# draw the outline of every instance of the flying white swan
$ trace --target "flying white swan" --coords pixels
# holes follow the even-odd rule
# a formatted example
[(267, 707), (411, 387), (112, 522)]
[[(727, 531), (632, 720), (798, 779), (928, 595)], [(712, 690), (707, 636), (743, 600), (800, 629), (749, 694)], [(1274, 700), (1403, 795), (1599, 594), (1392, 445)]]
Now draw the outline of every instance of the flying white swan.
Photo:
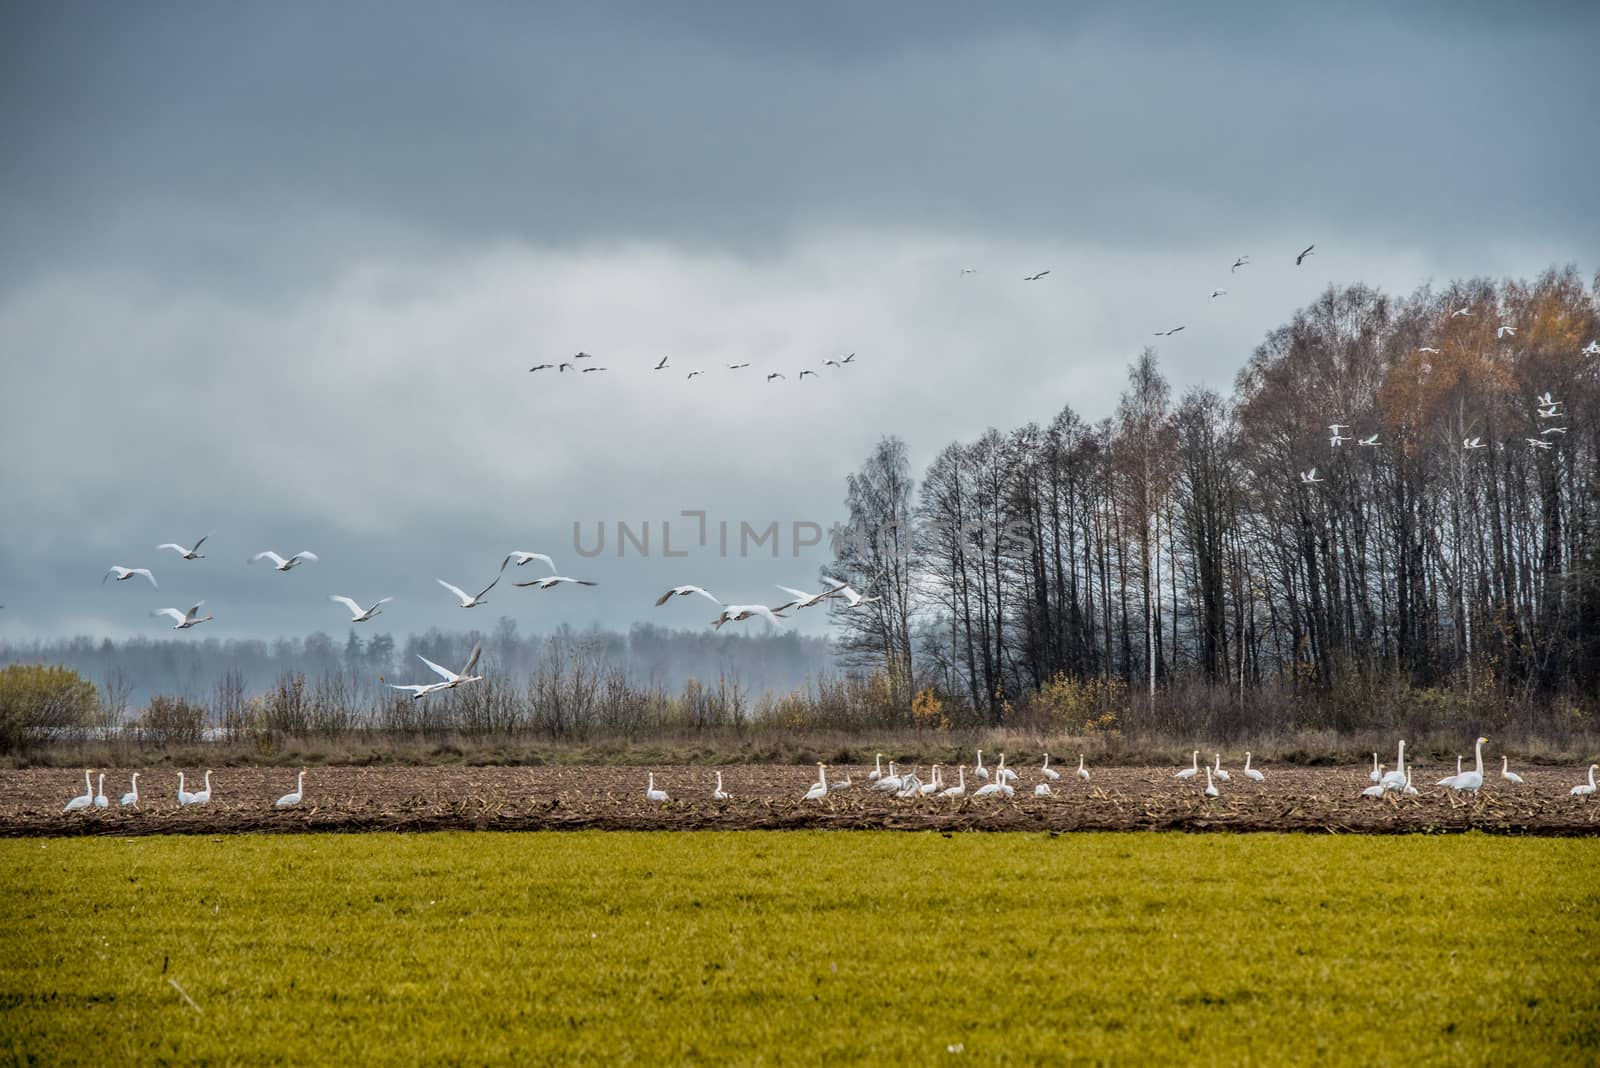
[(351, 623), (358, 623), (370, 620), (380, 613), (381, 606), (392, 601), (394, 597), (386, 597), (376, 602), (370, 608), (364, 608), (357, 602), (349, 597), (341, 595), (330, 595), (330, 601), (342, 604), (347, 607), (352, 614)]
[(1300, 266), (1306, 257), (1311, 256), (1316, 245), (1312, 244), (1297, 255), (1295, 262), (1295, 266)]
[(149, 568), (128, 568), (117, 565), (113, 565), (105, 574), (102, 579), (102, 586), (113, 574), (119, 582), (125, 581), (136, 575), (140, 575), (146, 578), (154, 588), (160, 589)]
[(197, 791), (190, 794), (190, 804), (208, 804), (211, 799), (211, 777), (212, 773), (209, 769), (205, 772), (204, 781), (204, 787), (201, 791)]
[(1300, 473), (1300, 479), (1303, 484), (1318, 484), (1326, 480), (1317, 476), (1317, 468), (1313, 467), (1308, 470)]
[(984, 780), (989, 780), (989, 771), (984, 765), (982, 759), (983, 750), (979, 749), (976, 752), (976, 765), (974, 768), (974, 774), (976, 778)]
[(546, 554), (516, 550), (508, 554), (503, 561), (501, 571), (513, 562), (520, 567), (534, 560), (539, 560), (549, 567), (553, 575), (557, 569), (551, 557)]
[(1049, 755), (1047, 751), (1044, 755), (1043, 764), (1041, 771), (1043, 777), (1052, 781), (1059, 780), (1060, 776), (1059, 772), (1049, 767)]
[(270, 560), (277, 571), (286, 572), (292, 569), (303, 561), (320, 562), (320, 558), (312, 552), (303, 550), (286, 559), (280, 556), (270, 549), (253, 555), (248, 562), (252, 563), (264, 559)]
[(1507, 324), (1501, 324), (1497, 330), (1497, 339), (1503, 339), (1508, 336), (1514, 337), (1516, 333), (1515, 327)]
[(140, 773), (136, 771), (132, 776), (130, 786), (130, 791), (121, 796), (120, 803), (122, 807), (138, 807), (139, 802), (138, 785)]
[(660, 596), (654, 603), (658, 607), (663, 605), (675, 596), (701, 595), (721, 607), (723, 603), (707, 590), (699, 586), (693, 585), (681, 585), (673, 587)]
[(1522, 784), (1525, 780), (1517, 773), (1509, 771), (1508, 764), (1508, 756), (1503, 753), (1502, 760), (1502, 767), (1501, 778), (1506, 781), (1516, 784)]
[(151, 616), (168, 616), (176, 621), (174, 629), (188, 629), (204, 622), (212, 620), (215, 616), (209, 615), (200, 618), (197, 614), (205, 602), (201, 601), (196, 603), (187, 613), (182, 613), (174, 608), (163, 608), (152, 611)]
[(292, 792), (284, 795), (274, 802), (274, 808), (287, 808), (299, 805), (303, 798), (303, 786), (305, 770), (298, 772), (296, 789)]
[(1231, 780), (1231, 774), (1222, 768), (1220, 762), (1220, 753), (1214, 753), (1215, 769), (1215, 776), (1218, 781), (1227, 782)]
[(729, 800), (730, 796), (723, 786), (723, 774), (720, 770), (716, 772), (716, 785), (711, 795), (714, 800)]
[(543, 578), (512, 584), (518, 588), (536, 587), (541, 590), (547, 590), (561, 584), (572, 584), (592, 587), (597, 585), (595, 581), (583, 580), (557, 575), (552, 575)]
[(433, 684), (442, 689), (454, 688), (467, 683), (481, 681), (484, 676), (472, 674), (481, 656), (481, 641), (475, 644), (467, 662), (460, 673), (453, 672), (419, 654), (418, 658), (424, 662), (429, 668), (444, 679), (444, 684)]
[(882, 595), (864, 596), (856, 591), (843, 581), (823, 575), (823, 581), (835, 587), (835, 595), (844, 599), (848, 608), (855, 608), (861, 605), (873, 603), (882, 600)]
[(1471, 314), (1470, 305), (1464, 306), (1451, 312), (1450, 318), (1469, 316)]
[(105, 776), (103, 772), (98, 774), (98, 779), (93, 804), (95, 808), (109, 808), (109, 801), (105, 794), (103, 789)]
[(1380, 435), (1375, 433), (1367, 437), (1361, 438), (1357, 441), (1360, 447), (1379, 447), (1381, 443), (1379, 439)]
[(1600, 355), (1600, 340), (1592, 340), (1584, 349), (1580, 350), (1583, 355)]
[(438, 584), (457, 597), (462, 608), (472, 608), (486, 603), (485, 596), (498, 582), (500, 577), (498, 574), (495, 579), (475, 595), (469, 595), (463, 590), (441, 579), (435, 579)]
[(1252, 756), (1251, 752), (1246, 751), (1246, 758), (1243, 770), (1243, 774), (1248, 778), (1254, 781), (1263, 781), (1265, 777), (1263, 773), (1256, 769), (1252, 768), (1251, 764)]
[(1463, 439), (1463, 449), (1470, 450), (1489, 448), (1488, 444), (1483, 442), (1480, 435)]
[(1484, 780), (1482, 758), (1482, 746), (1487, 742), (1487, 738), (1479, 736), (1475, 744), (1475, 769), (1463, 772), (1456, 776), (1452, 788), (1460, 792), (1468, 792), (1476, 794), (1483, 784)]
[(1588, 770), (1588, 784), (1582, 784), (1572, 787), (1569, 793), (1573, 796), (1583, 796), (1596, 794), (1597, 788), (1595, 774), (1596, 770), (1600, 769), (1600, 765), (1591, 764)]
[(204, 554), (199, 551), (201, 547), (210, 535), (209, 534), (196, 541), (192, 547), (188, 548), (176, 543), (166, 543), (156, 546), (156, 550), (170, 549), (179, 553), (182, 559), (191, 560), (204, 558)]
[(777, 606), (778, 610), (801, 609), (813, 606), (838, 595), (839, 590), (844, 584), (825, 591), (813, 593), (780, 585), (776, 587), (789, 595), (794, 599), (780, 606)]
[(1085, 765), (1084, 758), (1084, 754), (1080, 752), (1080, 763), (1077, 772), (1078, 777), (1084, 781), (1089, 781), (1091, 777), (1089, 772)]
[(1187, 780), (1195, 777), (1199, 774), (1198, 755), (1198, 749), (1192, 753), (1192, 765), (1190, 769), (1183, 769), (1176, 773), (1174, 777), (1181, 780)]
[(646, 794), (646, 800), (654, 802), (666, 802), (670, 800), (668, 794), (663, 790), (657, 789), (654, 784), (653, 777), (653, 772), (649, 773)]
[(956, 798), (964, 796), (966, 792), (965, 777), (966, 765), (961, 765), (958, 771), (958, 784), (946, 788), (941, 792), (941, 796)]
[(1205, 767), (1207, 782), (1204, 792), (1204, 796), (1213, 798), (1219, 796), (1219, 792), (1214, 784), (1212, 780), (1212, 770), (1210, 766)]
[(716, 630), (726, 623), (743, 621), (755, 617), (763, 618), (776, 627), (782, 625), (777, 621), (784, 617), (781, 612), (762, 605), (726, 605), (719, 616), (710, 623)]
[(826, 776), (826, 765), (818, 761), (819, 780), (812, 784), (802, 799), (804, 801), (819, 801), (826, 798), (828, 791)]
[(1525, 438), (1526, 444), (1532, 448), (1542, 450), (1549, 450), (1555, 448), (1551, 442), (1545, 440), (1542, 438)]
[(94, 802), (94, 792), (92, 787), (90, 770), (86, 769), (84, 773), (85, 779), (85, 794), (71, 798), (61, 811), (66, 812), (89, 808)]

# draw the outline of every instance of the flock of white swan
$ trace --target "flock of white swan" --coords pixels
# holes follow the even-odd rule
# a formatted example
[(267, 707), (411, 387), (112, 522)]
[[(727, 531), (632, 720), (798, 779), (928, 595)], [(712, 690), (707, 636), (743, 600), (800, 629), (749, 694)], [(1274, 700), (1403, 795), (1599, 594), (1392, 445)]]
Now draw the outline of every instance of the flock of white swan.
[[(862, 787), (868, 791), (900, 799), (936, 798), (1014, 798), (1021, 778), (1016, 770), (1007, 766), (1004, 752), (992, 768), (985, 766), (980, 748), (974, 765), (960, 764), (954, 784), (944, 780), (944, 764), (932, 764), (927, 779), (920, 777), (920, 764), (908, 771), (878, 753)], [(1405, 740), (1400, 741), (1395, 769), (1387, 769), (1374, 752), (1370, 786), (1360, 792), (1364, 797), (1419, 795), (1405, 761)], [(1221, 752), (1215, 753), (1213, 763), (1201, 767), (1198, 762), (1199, 750), (1192, 751), (1191, 766), (1177, 771), (1173, 777), (1180, 781), (1196, 780), (1203, 772), (1206, 782), (1202, 796), (1213, 799), (1222, 795), (1217, 783), (1230, 783), (1233, 774), (1222, 766)], [(1477, 794), (1484, 784), (1482, 748), (1488, 739), (1479, 736), (1475, 744), (1475, 767), (1463, 770), (1463, 758), (1457, 757), (1457, 773), (1439, 780), (1436, 785), (1460, 793)], [(849, 768), (842, 777), (828, 778), (829, 764), (817, 762), (818, 776), (799, 800), (820, 803), (835, 794), (857, 788)], [(96, 783), (90, 770), (85, 770), (85, 792), (67, 801), (63, 813), (108, 808), (112, 805), (104, 790), (105, 774), (100, 772)], [(187, 791), (183, 772), (179, 772), (176, 798), (180, 807), (209, 804), (212, 797), (212, 770), (205, 771), (203, 790)], [(1064, 776), (1045, 753), (1032, 794), (1036, 797), (1050, 797)], [(299, 771), (295, 789), (272, 802), (277, 809), (298, 807), (304, 798), (305, 770)], [(653, 771), (647, 773), (645, 801), (663, 803), (672, 801), (667, 791), (657, 786)], [(129, 791), (119, 799), (121, 808), (140, 808), (139, 772), (133, 772)], [(1600, 764), (1588, 766), (1588, 781), (1570, 788), (1571, 796), (1595, 795), (1597, 788), (1595, 776)], [(1240, 774), (1249, 781), (1264, 782), (1266, 774), (1252, 765), (1252, 754), (1247, 751)], [(717, 770), (709, 798), (719, 801), (733, 800), (723, 783), (723, 773)], [(1502, 755), (1501, 779), (1516, 786), (1525, 780), (1510, 769), (1508, 757)], [(1067, 773), (1084, 783), (1092, 780), (1082, 752), (1077, 768)], [(968, 770), (974, 779), (969, 793)]]

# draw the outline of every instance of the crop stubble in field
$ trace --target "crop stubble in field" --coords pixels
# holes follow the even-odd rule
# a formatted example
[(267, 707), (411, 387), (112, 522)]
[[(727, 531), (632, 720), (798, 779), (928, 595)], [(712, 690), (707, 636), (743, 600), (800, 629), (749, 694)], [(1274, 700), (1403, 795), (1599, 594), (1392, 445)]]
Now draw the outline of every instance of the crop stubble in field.
[[(1479, 829), (1513, 834), (1600, 835), (1600, 801), (1568, 795), (1576, 773), (1542, 768), (1526, 771), (1527, 783), (1518, 787), (1491, 777), (1479, 799), (1465, 800), (1429, 784), (1416, 798), (1365, 799), (1366, 768), (1274, 769), (1264, 784), (1236, 777), (1216, 800), (1202, 797), (1202, 782), (1173, 780), (1171, 768), (1099, 768), (1088, 784), (1065, 772), (1050, 798), (1031, 797), (1036, 769), (1025, 769), (1016, 800), (934, 799), (903, 801), (868, 792), (864, 768), (851, 769), (856, 786), (820, 804), (799, 801), (816, 772), (796, 766), (748, 765), (721, 768), (732, 802), (710, 800), (714, 769), (681, 766), (656, 769), (656, 781), (674, 797), (666, 806), (644, 802), (645, 769), (612, 767), (315, 767), (308, 772), (304, 804), (290, 811), (274, 811), (271, 801), (294, 786), (293, 775), (280, 768), (217, 768), (211, 804), (181, 809), (175, 801), (176, 769), (147, 769), (141, 774), (142, 811), (107, 810), (61, 814), (65, 799), (82, 791), (82, 777), (61, 769), (0, 772), (0, 836), (95, 834), (483, 829), (764, 829), (825, 828), (1056, 830), (1184, 829), (1404, 832)], [(125, 790), (129, 772), (112, 771), (106, 789), (114, 797)], [(1428, 783), (1454, 769), (1419, 769), (1415, 781)]]
[(1600, 1054), (1600, 990), (1590, 979), (1600, 922), (1595, 842), (1490, 838), (1134, 835), (653, 834), (626, 833), (184, 837), (0, 842), (10, 891), (0, 904), (0, 1060), (146, 1062), (521, 1061), (529, 1063), (1049, 1063), (1114, 1060), (1130, 1063), (1593, 1063)]

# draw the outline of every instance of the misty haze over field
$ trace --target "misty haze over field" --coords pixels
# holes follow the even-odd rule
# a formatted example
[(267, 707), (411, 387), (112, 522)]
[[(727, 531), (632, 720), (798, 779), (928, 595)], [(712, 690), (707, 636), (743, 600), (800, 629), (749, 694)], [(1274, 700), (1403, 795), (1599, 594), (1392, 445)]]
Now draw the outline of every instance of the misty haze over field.
[[(16, 647), (51, 638), (297, 641), (322, 631), (342, 648), (348, 617), (327, 595), (396, 599), (373, 626), (395, 635), (490, 630), (504, 614), (526, 634), (639, 624), (705, 629), (708, 602), (651, 604), (667, 585), (698, 582), (730, 600), (777, 603), (775, 584), (813, 588), (833, 554), (792, 535), (844, 521), (844, 481), (884, 435), (899, 435), (919, 473), (946, 442), (1053, 416), (1067, 402), (1092, 423), (1111, 415), (1139, 350), (1153, 343), (1175, 392), (1202, 383), (1225, 392), (1262, 338), (1333, 284), (1360, 282), (1399, 294), (1460, 277), (1531, 276), (1555, 263), (1593, 272), (1600, 243), (1592, 67), (1600, 10), (1589, 4), (1280, 5), (1247, 13), (1233, 5), (929, 4), (709, 5), (474, 6), (10, 4), (0, 17), (0, 361), (1, 639)], [(434, 578), (479, 590), (511, 549), (542, 550), (596, 588), (494, 589), (486, 607), (463, 614)], [(176, 635), (149, 610), (204, 600), (216, 621)], [(721, 552), (718, 524), (779, 529), (777, 542)], [(322, 557), (285, 575), (245, 559), (267, 548)], [(110, 564), (153, 568), (162, 588), (100, 582)], [(585, 350), (605, 373), (527, 372)], [(152, 548), (212, 532), (204, 561)], [(649, 552), (618, 548), (617, 523), (650, 530)], [(812, 609), (791, 621), (802, 635), (828, 634), (826, 614)]]

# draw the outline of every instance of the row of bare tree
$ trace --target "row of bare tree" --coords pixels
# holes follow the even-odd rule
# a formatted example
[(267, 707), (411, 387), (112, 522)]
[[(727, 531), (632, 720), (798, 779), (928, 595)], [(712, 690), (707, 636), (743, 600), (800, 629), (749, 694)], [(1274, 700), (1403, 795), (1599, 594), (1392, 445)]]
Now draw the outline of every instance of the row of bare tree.
[[(946, 446), (915, 484), (903, 442), (886, 438), (846, 487), (851, 532), (838, 541), (836, 567), (883, 599), (851, 610), (833, 602), (845, 654), (882, 670), (908, 706), (914, 689), (934, 684), (990, 722), (1002, 722), (1008, 701), (1058, 676), (1120, 679), (1152, 698), (1175, 679), (1231, 688), (1242, 699), (1262, 688), (1311, 694), (1374, 678), (1409, 687), (1490, 692), (1527, 701), (1600, 692), (1600, 354), (1600, 277), (1586, 285), (1570, 267), (1530, 281), (1470, 281), (1397, 299), (1361, 285), (1331, 290), (1266, 337), (1239, 375), (1231, 398), (1197, 387), (1175, 401), (1151, 349), (1136, 359), (1114, 417), (1092, 425), (1068, 407), (1049, 422)], [(1330, 441), (1332, 424), (1346, 424), (1348, 440)]]

